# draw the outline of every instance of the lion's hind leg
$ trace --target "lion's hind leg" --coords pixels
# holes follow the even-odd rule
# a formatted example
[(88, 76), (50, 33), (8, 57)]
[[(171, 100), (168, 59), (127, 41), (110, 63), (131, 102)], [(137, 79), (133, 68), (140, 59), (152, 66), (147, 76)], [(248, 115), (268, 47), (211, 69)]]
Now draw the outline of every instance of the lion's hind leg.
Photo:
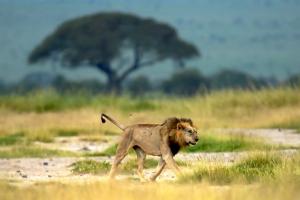
[(135, 146), (133, 147), (136, 153), (137, 157), (137, 173), (139, 177), (141, 182), (145, 182), (146, 180), (143, 173), (144, 163), (146, 156), (145, 152), (139, 147), (137, 146)]
[(118, 166), (128, 153), (129, 150), (132, 146), (132, 139), (131, 134), (127, 132), (128, 133), (124, 133), (124, 135), (121, 141), (118, 146), (116, 153), (115, 158), (112, 165), (109, 175), (109, 178), (112, 179), (114, 178), (117, 170)]

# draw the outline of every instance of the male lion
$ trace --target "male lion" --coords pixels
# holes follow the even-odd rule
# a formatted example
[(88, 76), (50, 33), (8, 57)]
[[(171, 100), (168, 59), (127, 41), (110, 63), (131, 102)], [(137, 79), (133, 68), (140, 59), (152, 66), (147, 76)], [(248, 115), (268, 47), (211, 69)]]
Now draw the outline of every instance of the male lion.
[(108, 120), (124, 131), (117, 149), (116, 155), (109, 175), (110, 178), (114, 178), (118, 166), (127, 154), (130, 148), (134, 149), (137, 155), (137, 162), (138, 166), (137, 171), (139, 177), (141, 181), (145, 181), (143, 174), (143, 166), (147, 154), (161, 157), (155, 173), (149, 180), (154, 181), (160, 175), (166, 164), (178, 174), (180, 174), (180, 170), (172, 157), (177, 154), (181, 147), (187, 146), (191, 144), (195, 145), (198, 140), (197, 132), (194, 127), (191, 119), (181, 118), (175, 118), (175, 117), (166, 119), (162, 124), (136, 124), (125, 127), (117, 122), (113, 119), (105, 114), (101, 114), (101, 120), (103, 124)]

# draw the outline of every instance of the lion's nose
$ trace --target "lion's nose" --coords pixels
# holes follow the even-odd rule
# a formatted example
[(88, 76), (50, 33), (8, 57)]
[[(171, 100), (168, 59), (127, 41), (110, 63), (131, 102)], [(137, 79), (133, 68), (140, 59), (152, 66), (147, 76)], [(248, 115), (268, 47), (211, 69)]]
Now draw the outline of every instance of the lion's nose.
[(199, 140), (197, 136), (195, 139), (196, 142)]

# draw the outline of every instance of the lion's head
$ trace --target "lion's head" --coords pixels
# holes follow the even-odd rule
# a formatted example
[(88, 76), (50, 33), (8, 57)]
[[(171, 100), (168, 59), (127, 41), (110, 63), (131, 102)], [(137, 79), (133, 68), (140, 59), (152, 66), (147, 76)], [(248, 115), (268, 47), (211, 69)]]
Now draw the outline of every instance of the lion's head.
[(183, 118), (168, 118), (164, 123), (168, 128), (168, 130), (173, 141), (178, 143), (181, 145), (179, 146), (195, 145), (197, 142), (199, 140), (197, 131), (193, 124), (192, 120), (191, 119)]

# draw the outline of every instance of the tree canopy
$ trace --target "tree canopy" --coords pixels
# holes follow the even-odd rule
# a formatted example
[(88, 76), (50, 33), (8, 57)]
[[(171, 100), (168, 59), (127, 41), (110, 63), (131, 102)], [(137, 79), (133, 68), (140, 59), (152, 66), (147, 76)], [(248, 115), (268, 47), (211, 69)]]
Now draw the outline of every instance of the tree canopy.
[(151, 65), (164, 60), (169, 59), (181, 64), (186, 60), (200, 55), (196, 47), (180, 38), (174, 28), (167, 24), (148, 18), (141, 18), (131, 14), (117, 13), (101, 13), (80, 17), (63, 23), (51, 34), (42, 41), (31, 53), (29, 57), (29, 63), (35, 63), (44, 60), (53, 60), (61, 62), (62, 66), (67, 66), (73, 68), (83, 66), (90, 66), (95, 67), (107, 76), (107, 83), (110, 89), (117, 89), (121, 87), (121, 83), (127, 78), (129, 74), (142, 67)]

